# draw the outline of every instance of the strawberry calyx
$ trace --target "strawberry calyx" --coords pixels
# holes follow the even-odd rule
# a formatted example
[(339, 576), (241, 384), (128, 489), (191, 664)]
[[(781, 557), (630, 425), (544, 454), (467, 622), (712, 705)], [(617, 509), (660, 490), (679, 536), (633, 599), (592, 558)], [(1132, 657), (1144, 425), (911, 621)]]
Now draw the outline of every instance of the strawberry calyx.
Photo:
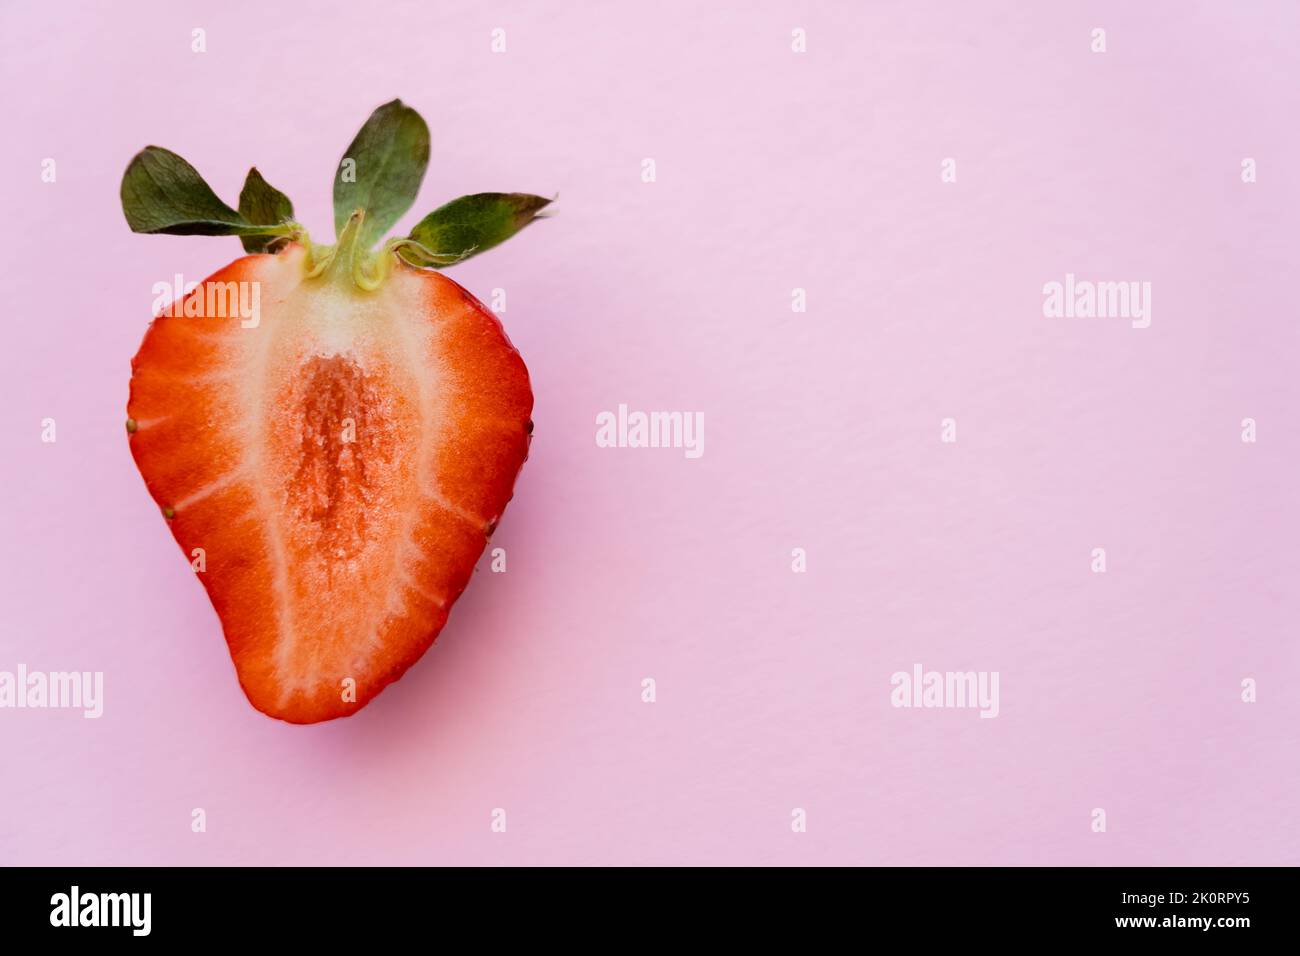
[(351, 142), (336, 170), (333, 194), (336, 241), (334, 245), (316, 245), (296, 218), (290, 197), (269, 184), (255, 166), (248, 171), (236, 209), (224, 204), (193, 166), (173, 151), (150, 145), (130, 160), (121, 184), (122, 209), (133, 232), (152, 234), (237, 236), (248, 254), (276, 254), (292, 244), (302, 245), (309, 253), (304, 259), (308, 277), (348, 282), (362, 291), (373, 291), (383, 284), (397, 258), (416, 268), (436, 270), (457, 264), (504, 241), (532, 222), (553, 200), (525, 193), (479, 193), (455, 199), (425, 216), (407, 236), (391, 238), (373, 253), (372, 248), (414, 203), (431, 154), (428, 126), (417, 112), (396, 99), (375, 110)]
[(323, 277), (344, 285), (352, 284), (363, 291), (374, 291), (380, 287), (391, 269), (391, 258), (381, 253), (375, 255), (361, 245), (365, 234), (366, 209), (358, 208), (348, 217), (334, 246), (313, 246), (308, 243), (308, 254), (305, 264), (307, 278)]

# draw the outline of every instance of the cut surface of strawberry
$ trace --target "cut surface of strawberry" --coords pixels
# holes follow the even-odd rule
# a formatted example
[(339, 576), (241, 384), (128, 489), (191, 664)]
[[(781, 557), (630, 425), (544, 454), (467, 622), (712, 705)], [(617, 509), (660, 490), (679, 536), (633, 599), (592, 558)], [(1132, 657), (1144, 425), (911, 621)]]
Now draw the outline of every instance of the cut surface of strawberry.
[[(138, 468), (220, 616), (240, 684), (256, 709), (285, 721), (307, 723), (353, 714), (420, 658), (440, 632), (507, 504), (531, 442), (533, 398), (527, 370), (496, 317), (458, 284), (426, 266), (486, 249), (506, 218), (515, 232), (547, 201), (531, 197), (522, 215), (519, 194), (482, 194), (434, 227), (369, 253), (368, 208), (362, 205), (343, 218), (337, 246), (318, 247), (287, 219), (261, 224), (241, 206), (239, 228), (246, 247), (269, 249), (234, 261), (153, 320), (132, 363), (127, 436)], [(186, 176), (148, 167), (148, 180), (137, 177), (135, 195)], [(181, 226), (159, 231), (194, 231), (193, 196), (187, 194)], [(255, 316), (230, 305), (255, 303)], [(125, 180), (122, 198), (132, 221)]]

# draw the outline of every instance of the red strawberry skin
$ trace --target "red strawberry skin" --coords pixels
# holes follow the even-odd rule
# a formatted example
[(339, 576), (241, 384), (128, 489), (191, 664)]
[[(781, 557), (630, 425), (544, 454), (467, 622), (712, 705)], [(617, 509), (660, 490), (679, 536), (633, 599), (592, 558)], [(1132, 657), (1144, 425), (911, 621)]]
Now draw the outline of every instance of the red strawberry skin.
[(254, 708), (287, 722), (312, 723), (353, 714), (420, 658), (438, 635), (513, 493), (514, 482), (529, 450), (533, 399), (526, 367), (494, 315), (451, 279), (398, 264), (375, 292), (307, 274), (304, 248), (292, 244), (279, 254), (245, 256), (218, 272), (187, 297), (204, 296), (212, 283), (256, 283), (261, 314), (255, 327), (239, 316), (162, 315), (154, 319), (134, 360), (128, 409), (131, 454), (188, 561), (204, 560), (198, 575), (220, 618), (240, 683)]

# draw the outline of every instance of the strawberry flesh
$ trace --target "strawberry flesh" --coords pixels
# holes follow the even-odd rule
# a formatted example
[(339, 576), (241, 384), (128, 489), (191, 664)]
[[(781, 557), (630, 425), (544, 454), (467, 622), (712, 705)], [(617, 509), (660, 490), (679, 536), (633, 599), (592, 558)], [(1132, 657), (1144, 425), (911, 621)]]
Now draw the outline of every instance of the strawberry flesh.
[(438, 635), (512, 493), (530, 441), (532, 397), (527, 370), (494, 316), (457, 284), (440, 274), (398, 264), (375, 292), (307, 274), (304, 248), (294, 244), (277, 254), (242, 257), (191, 293), (202, 297), (210, 283), (258, 283), (261, 316), (253, 328), (239, 317), (163, 315), (153, 321), (132, 364), (129, 441), (137, 465), (188, 559), (202, 549), (203, 569), (198, 573), (223, 624), (240, 683), (255, 708), (288, 722), (309, 723), (353, 714), (416, 661)]

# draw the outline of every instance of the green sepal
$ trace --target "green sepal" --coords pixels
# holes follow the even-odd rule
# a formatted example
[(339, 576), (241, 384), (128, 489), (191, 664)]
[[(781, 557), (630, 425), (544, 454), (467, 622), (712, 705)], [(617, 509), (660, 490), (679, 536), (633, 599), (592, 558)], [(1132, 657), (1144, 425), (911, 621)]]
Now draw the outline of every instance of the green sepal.
[[(292, 202), (287, 196), (266, 182), (254, 166), (249, 170), (239, 198), (239, 214), (252, 224), (275, 225), (293, 222), (294, 213)], [(240, 239), (245, 251), (251, 253), (267, 253), (275, 243), (281, 241), (282, 237), (261, 235), (242, 235)]]
[(280, 225), (271, 226), (254, 224), (221, 201), (193, 167), (176, 153), (150, 145), (135, 156), (124, 173), (120, 192), (123, 211), (129, 226), (134, 232), (150, 234), (197, 235), (285, 235), (292, 231), (291, 227)]
[(409, 238), (415, 245), (403, 244), (396, 249), (400, 255), (413, 265), (443, 265), (458, 262), (498, 245), (528, 225), (551, 200), (536, 195), (517, 193), (482, 193), (465, 196), (447, 203), (425, 217), (412, 229)]
[(409, 237), (389, 240), (385, 247), (388, 252), (396, 252), (406, 261), (418, 267), (443, 268), (460, 262), (465, 256), (445, 255), (436, 253)]
[(427, 167), (430, 154), (430, 137), (427, 125), (417, 112), (394, 99), (374, 111), (349, 146), (336, 170), (333, 192), (336, 235), (340, 235), (353, 211), (364, 209), (366, 213), (358, 239), (358, 248), (368, 250), (389, 230), (414, 202)]

